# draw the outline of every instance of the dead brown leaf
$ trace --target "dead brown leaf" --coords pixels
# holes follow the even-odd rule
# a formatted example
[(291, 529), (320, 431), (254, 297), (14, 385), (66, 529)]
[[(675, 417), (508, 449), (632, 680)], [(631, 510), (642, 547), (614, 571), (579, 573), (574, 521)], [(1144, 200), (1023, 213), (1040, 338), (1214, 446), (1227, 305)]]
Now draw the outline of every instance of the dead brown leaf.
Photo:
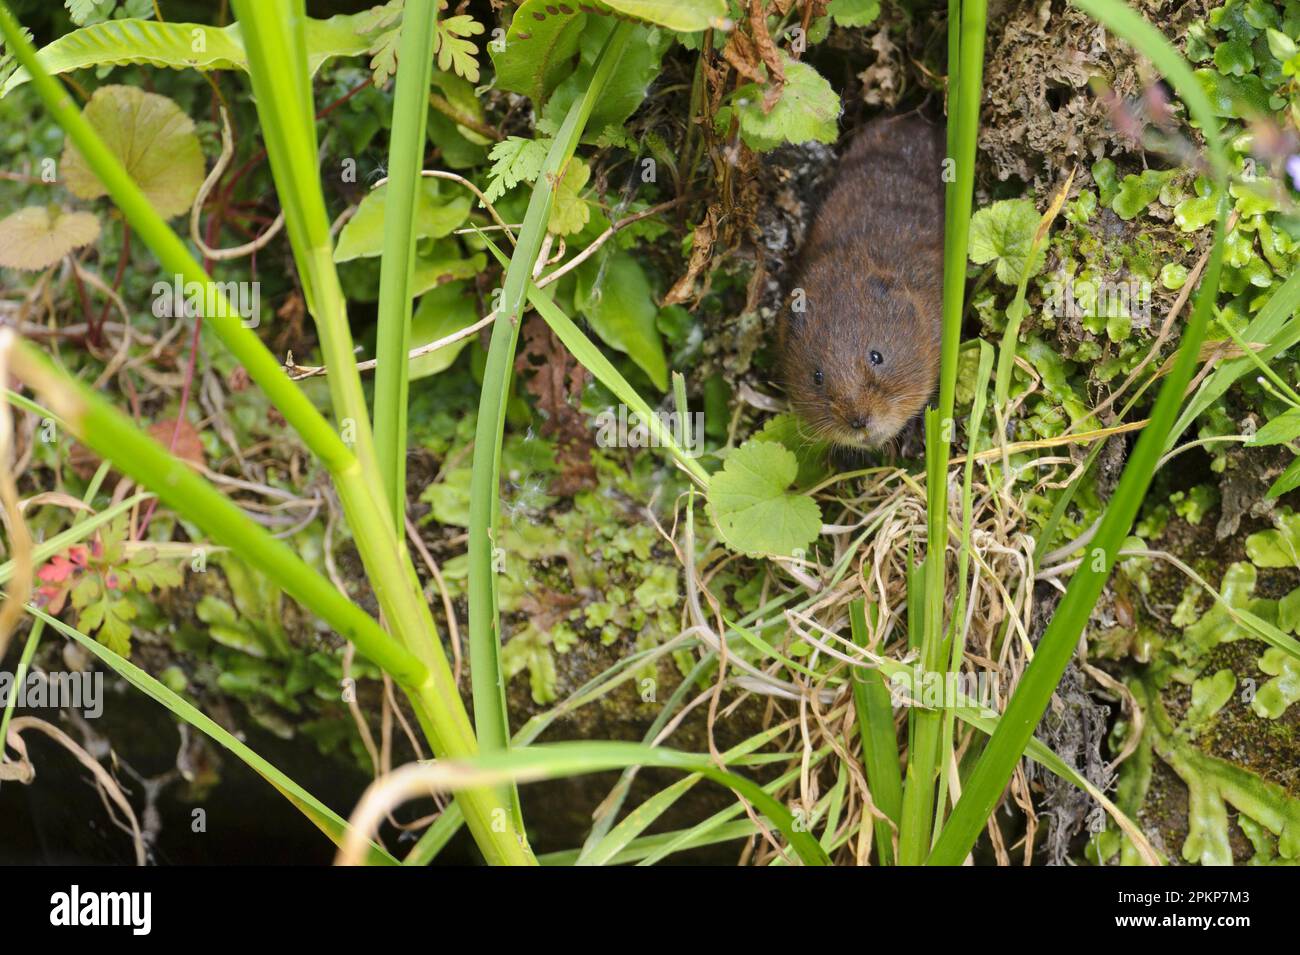
[(587, 371), (569, 352), (540, 316), (533, 314), (526, 319), (521, 331), (522, 345), (516, 361), (516, 371), (524, 378), (525, 388), (536, 400), (538, 409), (543, 415), (542, 434), (555, 440), (560, 474), (552, 483), (550, 492), (560, 496), (571, 496), (578, 491), (596, 486), (596, 475), (590, 456), (594, 445), (594, 436), (580, 407), (581, 395), (587, 381)]
[(680, 304), (694, 297), (697, 279), (704, 272), (711, 262), (714, 245), (717, 238), (718, 210), (714, 205), (707, 211), (704, 220), (694, 230), (692, 249), (686, 272), (669, 290), (661, 304), (665, 306)]
[(768, 30), (766, 22), (767, 13), (764, 0), (749, 0), (749, 24), (753, 42), (762, 61), (769, 71), (769, 86), (765, 95), (763, 108), (765, 112), (770, 112), (779, 99), (786, 82), (783, 63), (780, 52)]

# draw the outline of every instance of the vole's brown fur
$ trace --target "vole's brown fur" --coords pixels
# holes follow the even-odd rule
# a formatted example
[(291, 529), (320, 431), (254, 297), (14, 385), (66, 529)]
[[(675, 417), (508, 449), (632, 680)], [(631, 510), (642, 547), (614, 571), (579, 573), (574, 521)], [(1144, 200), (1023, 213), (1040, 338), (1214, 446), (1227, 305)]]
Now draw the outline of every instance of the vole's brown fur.
[(781, 355), (788, 398), (816, 435), (846, 446), (873, 447), (890, 441), (924, 406), (934, 390), (940, 361), (944, 198), (942, 178), (944, 131), (917, 115), (875, 119), (861, 130), (841, 159), (826, 200), (818, 212), (801, 254), (796, 287), (781, 321)]

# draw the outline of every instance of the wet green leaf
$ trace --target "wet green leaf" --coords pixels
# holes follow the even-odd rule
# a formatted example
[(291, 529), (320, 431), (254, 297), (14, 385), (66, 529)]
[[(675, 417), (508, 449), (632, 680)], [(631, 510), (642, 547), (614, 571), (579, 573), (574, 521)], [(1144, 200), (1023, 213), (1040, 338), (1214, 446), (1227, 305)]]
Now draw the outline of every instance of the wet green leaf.
[(810, 546), (820, 533), (822, 522), (820, 508), (810, 496), (792, 493), (788, 489), (798, 474), (798, 461), (793, 453), (776, 442), (751, 440), (735, 450), (728, 456), (721, 471), (712, 476), (708, 494), (708, 510), (723, 540), (732, 549), (751, 556), (777, 555), (792, 556)]

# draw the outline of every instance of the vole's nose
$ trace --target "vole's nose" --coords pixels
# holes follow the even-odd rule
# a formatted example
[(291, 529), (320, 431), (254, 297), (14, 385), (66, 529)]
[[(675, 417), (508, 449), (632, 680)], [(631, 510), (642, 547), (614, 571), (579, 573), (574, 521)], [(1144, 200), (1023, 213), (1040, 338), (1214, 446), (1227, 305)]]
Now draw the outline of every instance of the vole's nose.
[(854, 418), (850, 423), (851, 427), (856, 430), (863, 430), (867, 425), (867, 418), (859, 416)]

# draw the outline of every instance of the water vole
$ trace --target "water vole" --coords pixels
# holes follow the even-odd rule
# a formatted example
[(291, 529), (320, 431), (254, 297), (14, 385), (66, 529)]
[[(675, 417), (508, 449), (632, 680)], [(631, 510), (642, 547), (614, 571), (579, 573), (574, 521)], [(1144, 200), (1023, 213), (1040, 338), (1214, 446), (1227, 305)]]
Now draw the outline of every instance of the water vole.
[(780, 354), (788, 398), (816, 436), (841, 445), (872, 447), (888, 442), (922, 409), (934, 390), (940, 361), (944, 198), (942, 172), (944, 137), (942, 128), (913, 115), (873, 120), (858, 133), (842, 158), (802, 250), (795, 287), (780, 324)]

